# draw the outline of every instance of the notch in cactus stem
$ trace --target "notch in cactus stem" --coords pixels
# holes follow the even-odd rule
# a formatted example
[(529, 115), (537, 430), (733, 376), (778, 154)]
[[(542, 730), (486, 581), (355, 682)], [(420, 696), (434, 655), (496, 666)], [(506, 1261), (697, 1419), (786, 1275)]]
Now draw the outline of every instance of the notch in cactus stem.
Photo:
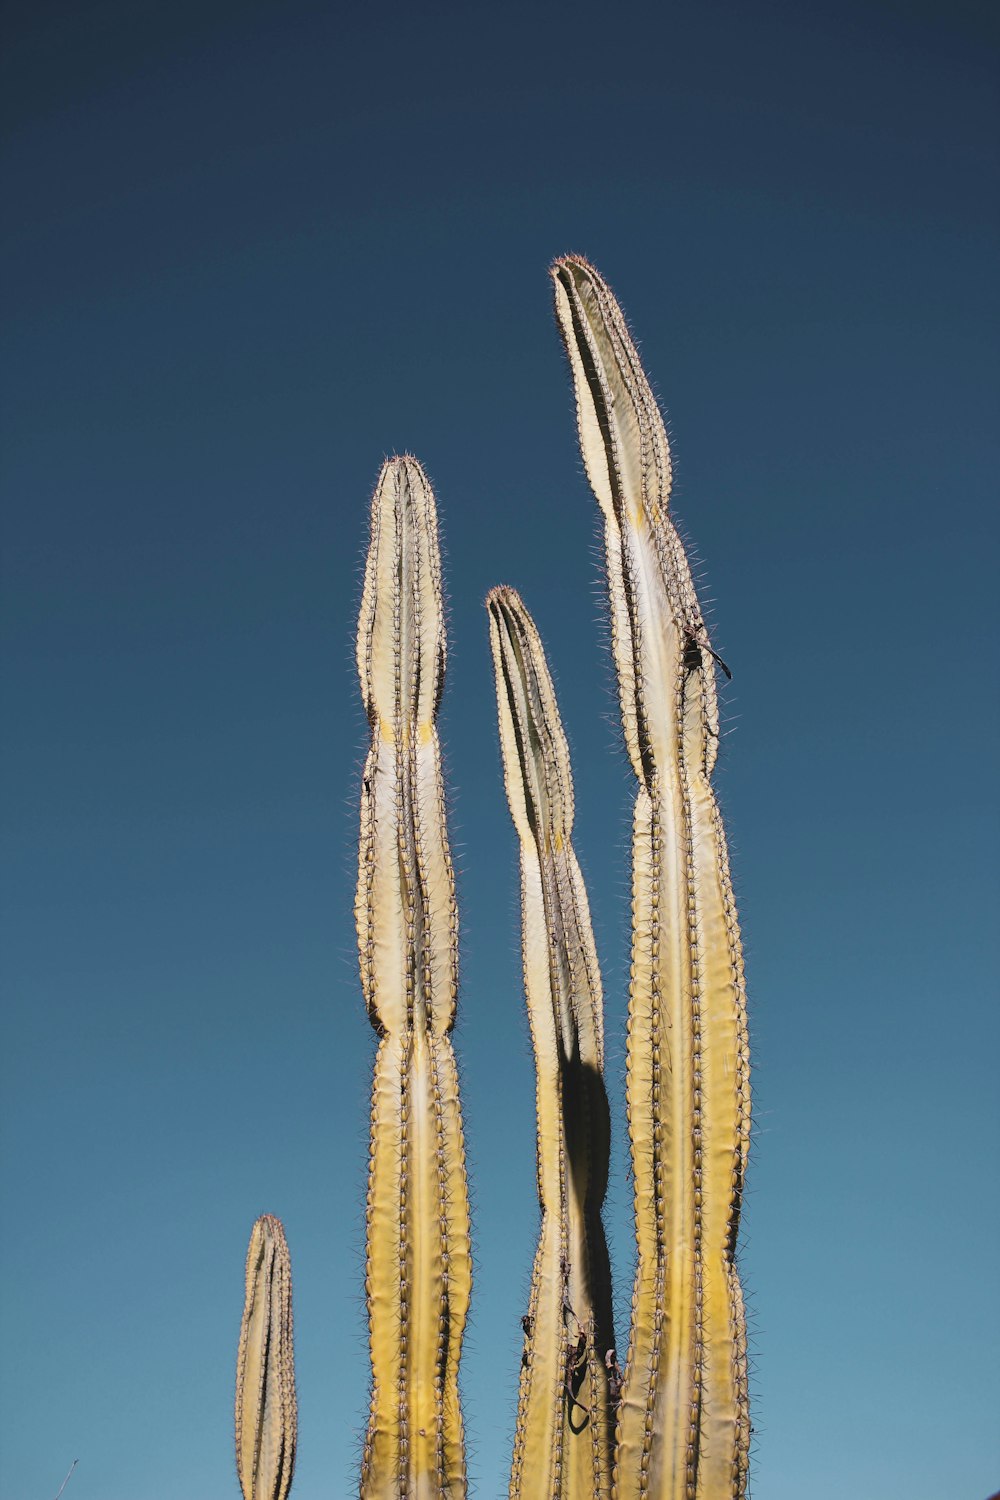
[(536, 1063), (537, 1163), (541, 1225), (529, 1297), (510, 1488), (511, 1500), (595, 1500), (610, 1496), (616, 1375), (609, 1261), (601, 1214), (607, 1184), (610, 1140), (609, 1109), (603, 1078), (603, 1005), (601, 981), (583, 878), (571, 842), (574, 811), (570, 756), (541, 642), (530, 615), (514, 589), (498, 588), (487, 599), (505, 780), (510, 808), (520, 841), (524, 985)]
[(402, 456), (384, 464), (372, 501), (371, 532), (358, 631), (356, 659), (372, 737), (363, 775), (356, 915), (362, 985), (370, 1019), (379, 1037), (373, 1088), (366, 1226), (366, 1282), (372, 1373), (370, 1412), (362, 1460), (361, 1494), (367, 1500), (464, 1496), (466, 1480), (458, 1369), (471, 1289), (470, 1226), (458, 1081), (451, 1036), (457, 997), (457, 917), (436, 723), (446, 654), (435, 500), (418, 461)]
[(290, 1258), (282, 1223), (272, 1215), (263, 1215), (253, 1225), (247, 1257), (245, 1300), (238, 1351), (235, 1408), (237, 1469), (244, 1500), (286, 1500), (292, 1484), (297, 1436), (297, 1411), (294, 1372)]
[(617, 302), (599, 274), (581, 257), (565, 257), (552, 266), (557, 317), (574, 379), (580, 443), (588, 476), (604, 517), (612, 635), (626, 745), (638, 783), (633, 830), (633, 934), (627, 1057), (627, 1106), (634, 1173), (637, 1262), (630, 1345), (618, 1418), (615, 1493), (619, 1500), (651, 1495), (663, 1500), (738, 1500), (746, 1491), (749, 1438), (744, 1305), (734, 1260), (751, 1118), (743, 963), (723, 827), (710, 783), (719, 740), (714, 661), (682, 545), (668, 513), (672, 466), (664, 424)]

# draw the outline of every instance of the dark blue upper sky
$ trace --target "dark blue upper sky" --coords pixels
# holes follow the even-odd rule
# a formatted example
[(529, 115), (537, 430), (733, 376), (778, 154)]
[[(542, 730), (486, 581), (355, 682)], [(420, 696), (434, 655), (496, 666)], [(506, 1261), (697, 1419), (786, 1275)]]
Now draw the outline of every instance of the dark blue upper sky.
[(473, 1492), (505, 1493), (525, 1295), (535, 1235), (533, 1081), (519, 970), (515, 842), (501, 787), (483, 596), (501, 580), (520, 589), (546, 640), (575, 759), (578, 838), (604, 967), (616, 1156), (608, 1215), (624, 1343), (632, 1234), (622, 1111), (630, 778), (620, 746), (601, 592), (598, 516), (577, 456), (569, 382), (550, 309), (546, 264), (569, 249), (587, 253), (619, 293), (670, 419), (677, 515), (699, 558), (717, 646), (734, 671), (719, 784), (731, 831), (751, 981), (757, 1131), (742, 1261), (754, 1315), (754, 1492), (765, 1500), (981, 1500), (998, 1482), (996, 800), (997, 9), (986, 0), (776, 0), (568, 7), (285, 3), (21, 2), (4, 7), (3, 360), (4, 1218), (0, 1492), (14, 1500), (50, 1496), (77, 1455), (67, 1500), (237, 1497), (229, 1413), (246, 1239), (257, 1212), (282, 1215), (293, 1254), (301, 1424), (296, 1500), (350, 1495), (366, 1403), (362, 1218), (371, 1040), (357, 982), (351, 909), (358, 774), (366, 738), (351, 653), (369, 496), (384, 454), (414, 451), (436, 485), (445, 555), (452, 649), (442, 717), (460, 882), (463, 975), (458, 1036), (476, 1224), (475, 1308), (464, 1367)]

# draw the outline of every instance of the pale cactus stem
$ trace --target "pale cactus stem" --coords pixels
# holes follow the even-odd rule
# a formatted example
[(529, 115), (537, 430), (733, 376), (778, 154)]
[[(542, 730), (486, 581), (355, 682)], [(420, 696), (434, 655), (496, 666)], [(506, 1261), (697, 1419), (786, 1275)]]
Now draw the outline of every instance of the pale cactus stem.
[(238, 1351), (235, 1406), (237, 1470), (244, 1500), (286, 1500), (291, 1488), (297, 1440), (297, 1410), (294, 1374), (290, 1256), (281, 1220), (265, 1214), (253, 1226), (247, 1255), (245, 1301)]
[(541, 1223), (527, 1312), (510, 1491), (511, 1500), (595, 1500), (610, 1496), (614, 1430), (613, 1381), (616, 1375), (609, 1261), (601, 1214), (608, 1178), (610, 1123), (603, 1077), (603, 997), (586, 891), (571, 841), (574, 800), (569, 752), (543, 650), (535, 625), (516, 592), (499, 587), (487, 599), (507, 797), (520, 842), (524, 984), (536, 1064), (537, 1178)]
[(743, 961), (723, 828), (710, 783), (719, 735), (714, 658), (681, 543), (668, 514), (671, 468), (665, 426), (617, 303), (599, 274), (581, 258), (567, 256), (552, 267), (557, 317), (574, 377), (580, 442), (588, 476), (604, 516), (612, 636), (626, 746), (638, 782), (633, 845), (633, 937), (627, 1056), (627, 1107), (634, 1176), (638, 1258), (630, 1345), (618, 1418), (615, 1489), (617, 1500), (733, 1500), (746, 1494), (749, 1441), (745, 1317), (735, 1253), (749, 1136), (750, 1104)]
[(356, 913), (362, 984), (368, 1012), (379, 1038), (374, 1074), (366, 1229), (366, 1282), (372, 1373), (370, 1414), (362, 1461), (361, 1493), (365, 1500), (465, 1496), (466, 1480), (458, 1366), (471, 1289), (470, 1224), (458, 1082), (451, 1040), (457, 998), (457, 915), (435, 718), (443, 684), (446, 647), (435, 500), (418, 462), (405, 456), (387, 461), (376, 484), (358, 634), (358, 670), (372, 737), (363, 777)]

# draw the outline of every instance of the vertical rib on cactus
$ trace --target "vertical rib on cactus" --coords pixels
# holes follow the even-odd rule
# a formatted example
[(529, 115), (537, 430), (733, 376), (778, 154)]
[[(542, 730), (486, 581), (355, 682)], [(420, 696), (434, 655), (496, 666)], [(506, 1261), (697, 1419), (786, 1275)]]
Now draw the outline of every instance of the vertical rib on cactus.
[(610, 1135), (608, 1104), (603, 1081), (603, 1007), (601, 982), (583, 879), (571, 843), (574, 808), (569, 753), (541, 643), (531, 617), (513, 589), (494, 589), (487, 599), (505, 779), (511, 812), (520, 839), (524, 984), (536, 1062), (538, 1193), (542, 1216), (527, 1315), (510, 1491), (511, 1500), (605, 1500), (610, 1497), (614, 1414), (609, 1384), (614, 1366), (610, 1271), (601, 1213), (607, 1183)]
[(244, 1500), (286, 1500), (291, 1487), (296, 1448), (297, 1420), (293, 1351), (290, 1258), (282, 1225), (279, 1219), (267, 1214), (254, 1222), (246, 1263), (246, 1287), (237, 1363), (235, 1416), (237, 1469)]
[(749, 1134), (748, 1055), (742, 955), (722, 824), (710, 784), (719, 739), (713, 656), (682, 546), (668, 515), (671, 463), (663, 422), (617, 303), (598, 273), (582, 259), (567, 256), (552, 267), (557, 315), (574, 377), (580, 440), (587, 473), (604, 516), (613, 644), (626, 745), (639, 786), (634, 818), (632, 971), (627, 1060), (627, 1102), (634, 1173), (638, 1265), (633, 1297), (633, 1324), (618, 1423), (615, 1494), (621, 1498), (647, 1495), (666, 1500), (728, 1500), (745, 1494), (749, 1443), (744, 1306), (734, 1257)]
[(362, 985), (370, 1018), (379, 1036), (372, 1097), (366, 1276), (373, 1393), (362, 1464), (361, 1491), (366, 1500), (462, 1496), (466, 1490), (458, 1366), (471, 1286), (468, 1204), (457, 1074), (450, 1038), (457, 996), (457, 919), (435, 719), (444, 678), (445, 636), (434, 496), (419, 463), (406, 456), (385, 463), (375, 491), (358, 636), (358, 669), (372, 737), (363, 777), (358, 891), (356, 905)]

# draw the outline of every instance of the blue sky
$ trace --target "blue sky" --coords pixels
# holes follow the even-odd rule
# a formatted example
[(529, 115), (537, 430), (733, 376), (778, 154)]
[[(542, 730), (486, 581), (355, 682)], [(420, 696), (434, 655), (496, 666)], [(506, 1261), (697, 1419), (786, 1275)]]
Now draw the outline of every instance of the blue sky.
[(519, 588), (545, 638), (575, 761), (578, 837), (604, 970), (616, 1157), (608, 1213), (624, 1342), (632, 1241), (622, 1108), (630, 777), (620, 744), (601, 590), (598, 515), (577, 456), (569, 382), (550, 308), (546, 264), (569, 249), (588, 254), (619, 294), (670, 420), (677, 515), (698, 556), (717, 647), (733, 669), (718, 785), (729, 823), (749, 964), (756, 1122), (741, 1264), (752, 1304), (756, 1500), (981, 1500), (1000, 1483), (997, 1155), (996, 806), (996, 11), (988, 4), (910, 0), (523, 6), (337, 7), (308, 1), (7, 5), (3, 270), (4, 976), (1, 1493), (10, 1500), (47, 1500), (78, 1456), (66, 1500), (237, 1499), (230, 1407), (246, 1239), (259, 1211), (284, 1218), (293, 1257), (301, 1433), (295, 1500), (352, 1494), (366, 1401), (362, 1212), (372, 1040), (357, 982), (351, 909), (357, 793), (366, 735), (351, 655), (369, 496), (384, 454), (414, 451), (436, 485), (444, 546), (452, 648), (442, 715), (463, 926), (459, 1045), (475, 1216), (476, 1282), (464, 1382), (474, 1494), (505, 1494), (523, 1312), (535, 1235), (533, 1077), (519, 973), (515, 840), (502, 794), (483, 597), (499, 581)]

